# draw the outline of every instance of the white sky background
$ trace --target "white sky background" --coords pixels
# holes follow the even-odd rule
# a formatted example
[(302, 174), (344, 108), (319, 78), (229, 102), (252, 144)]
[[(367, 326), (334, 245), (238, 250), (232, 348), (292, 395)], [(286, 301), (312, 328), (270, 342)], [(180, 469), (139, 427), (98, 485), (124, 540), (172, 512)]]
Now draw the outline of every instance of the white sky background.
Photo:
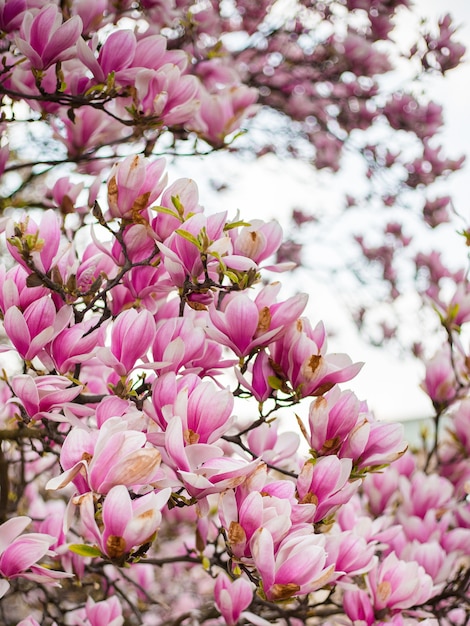
[[(243, 219), (277, 219), (286, 227), (292, 207), (302, 207), (307, 211), (324, 203), (326, 210), (337, 192), (329, 187), (305, 164), (299, 161), (281, 162), (271, 155), (249, 164), (232, 157), (226, 163), (220, 154), (216, 154), (214, 160), (207, 158), (195, 163), (180, 159), (175, 170), (176, 176), (193, 176), (199, 185), (201, 201), (209, 211), (228, 210), (232, 216), (238, 208)], [(432, 416), (431, 403), (419, 386), (424, 374), (423, 365), (412, 360), (400, 357), (388, 348), (372, 348), (360, 338), (341, 300), (324, 283), (314, 282), (313, 271), (301, 269), (294, 274), (279, 274), (280, 281), (298, 290), (307, 291), (310, 295), (308, 315), (314, 323), (322, 318), (328, 327), (335, 328), (335, 336), (329, 340), (329, 352), (346, 352), (355, 361), (362, 361), (366, 364), (356, 379), (342, 386), (353, 389), (361, 399), (366, 399), (378, 418), (402, 420)], [(459, 68), (450, 72), (444, 81), (428, 82), (425, 90), (444, 106), (446, 127), (441, 139), (448, 155), (455, 158), (464, 153), (470, 154), (470, 60)], [(457, 23), (462, 25), (458, 38), (470, 48), (470, 0), (415, 0), (416, 14), (434, 19), (450, 12)], [(469, 166), (462, 172), (450, 178), (448, 191), (454, 198), (457, 210), (470, 219), (470, 209), (468, 198)], [(222, 182), (227, 178), (231, 191), (216, 196), (206, 182), (210, 179)], [(418, 25), (407, 17), (401, 36), (408, 37)], [(340, 250), (330, 250), (326, 254), (340, 254)], [(311, 245), (316, 246), (318, 242), (312, 241)]]

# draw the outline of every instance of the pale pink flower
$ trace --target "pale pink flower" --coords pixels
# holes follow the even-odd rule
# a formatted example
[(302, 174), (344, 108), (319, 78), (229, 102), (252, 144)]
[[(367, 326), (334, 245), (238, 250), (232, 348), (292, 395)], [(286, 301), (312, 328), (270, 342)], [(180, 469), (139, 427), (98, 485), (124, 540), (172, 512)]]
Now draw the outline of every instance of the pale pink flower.
[(152, 353), (154, 361), (170, 364), (158, 368), (160, 374), (171, 371), (177, 372), (190, 363), (194, 359), (198, 357), (203, 351), (206, 335), (202, 327), (195, 325), (194, 321), (189, 318), (178, 317), (164, 320), (157, 323), (155, 337), (152, 346)]
[(281, 390), (288, 381), (294, 393), (300, 397), (305, 397), (311, 395), (322, 395), (337, 383), (349, 380), (355, 376), (361, 369), (362, 363), (353, 364), (347, 354), (327, 354), (326, 332), (321, 322), (314, 329), (306, 318), (301, 318), (291, 322), (289, 326), (285, 328), (281, 338), (274, 341), (269, 347)]
[(196, 443), (187, 445), (184, 439), (184, 428), (181, 418), (176, 415), (168, 422), (164, 437), (165, 462), (174, 469), (178, 477), (190, 495), (197, 498), (200, 506), (205, 506), (201, 501), (211, 494), (220, 493), (228, 489), (233, 488), (244, 482), (256, 469), (261, 463), (257, 460), (249, 462), (241, 459), (224, 456), (222, 449), (213, 444)]
[[(272, 396), (274, 390), (268, 381), (270, 376), (274, 376), (274, 371), (271, 366), (269, 361), (269, 357), (265, 350), (260, 350), (253, 361), (248, 364), (247, 372), (242, 375), (239, 369), (235, 367), (235, 374), (239, 383), (253, 395), (256, 400), (261, 403), (265, 402), (268, 398)], [(247, 373), (251, 375), (251, 384), (247, 379)]]
[(219, 514), (222, 522), (227, 530), (229, 543), (234, 555), (238, 558), (251, 556), (251, 547), (250, 542), (256, 531), (261, 528), (267, 529), (272, 537), (273, 543), (276, 547), (290, 530), (292, 523), (290, 518), (291, 508), (289, 501), (283, 498), (269, 495), (262, 496), (260, 492), (254, 491), (238, 502), (234, 492), (231, 490), (221, 494)]
[(155, 334), (155, 324), (154, 319), (150, 312), (146, 310), (137, 311), (136, 309), (131, 309), (121, 312), (114, 322), (111, 332), (111, 348), (100, 348), (98, 351), (98, 357), (106, 365), (113, 368), (119, 376), (127, 376), (136, 365), (138, 360), (144, 357), (152, 344)]
[(359, 417), (358, 423), (338, 452), (340, 457), (352, 459), (359, 469), (388, 464), (399, 458), (407, 450), (407, 444), (404, 438), (404, 428), (402, 423), (389, 423), (373, 421), (366, 413), (363, 418)]
[(175, 65), (168, 63), (156, 70), (148, 69), (141, 69), (137, 71), (135, 79), (136, 98), (138, 111), (146, 116), (158, 118), (166, 125), (182, 124), (190, 120), (194, 113), (198, 109), (200, 104), (198, 99), (199, 83), (195, 76), (182, 74), (180, 68)]
[(318, 522), (332, 515), (340, 505), (346, 503), (358, 489), (359, 481), (350, 482), (350, 476), (353, 462), (349, 459), (340, 459), (334, 455), (318, 458), (315, 463), (308, 461), (303, 466), (296, 483), (298, 499), (300, 504), (315, 504), (316, 508), (312, 522)]
[(276, 297), (280, 286), (273, 284), (266, 287), (258, 294), (254, 301), (247, 295), (242, 292), (235, 292), (225, 297), (219, 311), (213, 305), (209, 309), (210, 318), (213, 325), (207, 331), (213, 339), (231, 348), (237, 356), (242, 357), (249, 355), (252, 350), (264, 346), (280, 338), (303, 311), (307, 302), (307, 294), (299, 294), (290, 298), (284, 302), (276, 302)]
[(82, 322), (80, 322), (64, 329), (56, 336), (46, 350), (53, 360), (56, 369), (59, 373), (64, 374), (73, 370), (76, 365), (92, 357), (100, 346), (104, 346), (105, 334), (105, 325), (98, 325), (98, 318), (94, 317)]
[(199, 203), (199, 194), (197, 185), (194, 180), (186, 178), (181, 178), (172, 183), (163, 193), (160, 202), (160, 206), (171, 211), (171, 214), (167, 212), (159, 212), (156, 217), (152, 220), (152, 227), (161, 242), (165, 240), (186, 220), (193, 214), (202, 212), (203, 208)]
[(31, 518), (24, 516), (20, 516), (9, 520), (0, 526), (0, 577), (0, 598), (6, 593), (9, 587), (8, 579), (22, 577), (37, 582), (57, 584), (57, 580), (69, 575), (37, 565), (37, 561), (46, 556), (53, 556), (54, 553), (49, 550), (50, 546), (56, 541), (55, 537), (41, 533), (31, 533), (21, 534), (31, 522)]
[(332, 578), (334, 574), (334, 566), (326, 566), (325, 537), (312, 532), (308, 534), (304, 529), (288, 534), (275, 551), (272, 534), (265, 528), (259, 528), (255, 533), (251, 541), (251, 549), (254, 561), (262, 580), (264, 594), (269, 601), (285, 600), (300, 595), (305, 595), (326, 585)]
[(118, 626), (122, 626), (124, 623), (124, 617), (122, 614), (122, 607), (117, 596), (111, 596), (105, 600), (96, 602), (90, 597), (88, 597), (85, 608), (85, 614), (90, 626)]
[(147, 439), (144, 433), (129, 429), (124, 418), (116, 417), (106, 420), (98, 431), (88, 431), (83, 428), (72, 428), (65, 440), (61, 450), (60, 459), (64, 472), (47, 483), (47, 489), (61, 489), (73, 481), (80, 494), (92, 491), (105, 495), (114, 486), (123, 485), (127, 487), (144, 486), (153, 483), (159, 475), (161, 455), (155, 448), (147, 445)]
[(42, 7), (38, 13), (26, 12), (24, 17), (19, 36), (14, 39), (21, 53), (28, 58), (33, 68), (40, 70), (44, 70), (55, 63), (72, 58), (75, 53), (75, 45), (82, 31), (82, 22), (79, 16), (74, 16), (64, 23), (62, 14), (54, 3)]
[(281, 227), (277, 221), (266, 222), (256, 219), (251, 221), (250, 226), (245, 226), (237, 233), (233, 231), (229, 231), (233, 241), (233, 253), (249, 257), (258, 264), (277, 252), (278, 249), (282, 242), (283, 235)]
[(243, 611), (250, 605), (253, 598), (253, 585), (246, 579), (241, 577), (234, 580), (229, 579), (225, 572), (220, 572), (217, 577), (214, 589), (214, 594), (215, 604), (226, 622), (227, 626), (235, 626), (243, 615)]
[(346, 576), (350, 581), (350, 577), (363, 574), (369, 571), (375, 565), (377, 558), (375, 555), (375, 547), (374, 543), (368, 543), (365, 538), (357, 534), (353, 531), (344, 531), (337, 534), (330, 534), (326, 535), (326, 540), (327, 564), (333, 564), (335, 567), (335, 576), (341, 580)]
[(309, 415), (309, 445), (319, 456), (336, 453), (349, 434), (354, 428), (358, 419), (361, 404), (353, 392), (349, 391), (341, 392), (340, 387), (336, 386), (323, 396), (319, 397), (310, 404)]
[(209, 93), (202, 85), (199, 90), (200, 107), (190, 124), (193, 129), (212, 145), (216, 147), (223, 147), (226, 136), (236, 130), (244, 119), (254, 114), (256, 110), (255, 103), (258, 97), (258, 90), (242, 85), (233, 85), (222, 89), (215, 93)]
[(102, 528), (97, 525), (95, 518), (94, 498), (92, 493), (88, 493), (79, 498), (80, 517), (85, 526), (97, 541), (102, 553), (113, 559), (118, 560), (124, 558), (134, 549), (152, 540), (162, 521), (161, 511), (167, 502), (171, 494), (171, 488), (164, 489), (158, 493), (150, 492), (140, 497), (132, 499), (125, 485), (114, 485), (106, 495), (102, 510)]
[(153, 202), (162, 192), (166, 184), (167, 177), (164, 173), (166, 161), (162, 158), (152, 162), (143, 157), (138, 155), (127, 157), (119, 163), (114, 165), (108, 180), (108, 204), (112, 217), (132, 218), (134, 214), (139, 214)]
[(27, 306), (23, 312), (16, 306), (11, 306), (6, 312), (4, 318), (4, 330), (22, 358), (29, 361), (39, 354), (46, 345), (52, 340), (70, 323), (73, 312), (68, 306), (64, 306), (57, 312), (51, 297), (43, 296)]
[(232, 414), (234, 399), (229, 389), (218, 389), (211, 381), (202, 381), (196, 374), (187, 374), (177, 379), (174, 373), (170, 372), (157, 377), (152, 389), (152, 401), (155, 411), (155, 420), (164, 431), (167, 427), (169, 422), (174, 415), (178, 415), (181, 419), (184, 431), (184, 439), (187, 444), (202, 443), (214, 443), (230, 428), (233, 422)]
[(54, 409), (61, 409), (71, 402), (79, 395), (83, 388), (81, 385), (72, 385), (70, 380), (64, 376), (52, 375), (39, 376), (34, 378), (25, 374), (20, 374), (12, 377), (11, 384), (14, 392), (17, 397), (24, 407), (28, 415), (33, 419), (38, 419), (41, 417), (48, 417), (54, 419)]
[[(32, 271), (27, 266), (20, 250), (25, 241), (28, 242), (28, 247), (30, 254), (35, 266), (41, 271), (45, 273), (49, 272), (56, 261), (58, 256), (61, 237), (60, 226), (57, 216), (54, 210), (50, 209), (43, 213), (39, 227), (28, 215), (25, 215), (17, 222), (10, 220), (6, 227), (7, 243), (8, 248), (12, 256), (30, 272)], [(20, 236), (15, 235), (17, 231), (21, 232)]]
[(297, 451), (300, 444), (300, 438), (298, 434), (290, 431), (279, 433), (279, 422), (271, 423), (264, 423), (247, 433), (247, 440), (249, 449), (258, 457), (273, 465), (282, 466), (286, 463), (290, 465), (296, 463)]
[(431, 597), (433, 590), (433, 580), (417, 562), (407, 562), (399, 560), (393, 551), (388, 556), (368, 573), (368, 583), (372, 596), (375, 611), (380, 611), (387, 608), (393, 612), (413, 607), (424, 603)]
[(375, 622), (375, 616), (374, 611), (369, 594), (365, 590), (358, 588), (354, 589), (346, 589), (343, 595), (343, 607), (346, 614), (351, 620), (355, 624), (362, 626), (372, 626)]
[(30, 273), (18, 264), (6, 271), (5, 265), (0, 265), (0, 308), (4, 314), (11, 307), (15, 306), (24, 311), (29, 305), (44, 296), (47, 296), (49, 292), (46, 288), (41, 286), (35, 287), (31, 287), (27, 286), (27, 279)]

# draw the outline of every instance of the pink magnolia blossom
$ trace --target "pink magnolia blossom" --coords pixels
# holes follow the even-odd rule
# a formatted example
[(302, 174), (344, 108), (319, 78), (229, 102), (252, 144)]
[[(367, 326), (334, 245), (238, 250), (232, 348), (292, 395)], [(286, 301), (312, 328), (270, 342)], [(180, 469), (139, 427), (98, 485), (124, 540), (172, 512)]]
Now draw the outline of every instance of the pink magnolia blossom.
[(177, 476), (190, 495), (198, 499), (200, 507), (205, 507), (204, 499), (210, 494), (219, 493), (243, 483), (256, 469), (261, 463), (257, 460), (249, 462), (241, 459), (224, 456), (222, 449), (213, 444), (196, 443), (187, 445), (184, 439), (184, 428), (181, 418), (176, 415), (168, 422), (164, 437), (164, 446), (165, 462), (175, 470)]
[(53, 555), (49, 548), (55, 541), (55, 537), (41, 533), (31, 533), (21, 534), (31, 522), (31, 518), (24, 516), (19, 516), (3, 523), (0, 527), (0, 581), (0, 598), (6, 593), (9, 587), (8, 579), (22, 577), (40, 583), (51, 583), (56, 585), (58, 580), (69, 575), (53, 570), (37, 565), (37, 561), (44, 557)]
[(326, 536), (327, 564), (333, 564), (335, 567), (335, 574), (339, 580), (343, 580), (346, 576), (348, 581), (352, 579), (350, 577), (364, 574), (374, 567), (377, 560), (375, 553), (375, 546), (374, 542), (368, 543), (364, 537), (357, 534), (353, 531), (344, 531), (336, 534), (330, 534)]
[(138, 311), (134, 309), (129, 309), (118, 315), (112, 327), (111, 334), (111, 349), (101, 348), (98, 352), (98, 357), (107, 365), (113, 368), (119, 376), (127, 376), (131, 370), (135, 367), (138, 360), (145, 356), (153, 341), (155, 334), (155, 324), (154, 319), (150, 312), (146, 310)]
[(191, 361), (199, 356), (203, 350), (204, 344), (206, 339), (206, 335), (202, 327), (195, 325), (194, 321), (189, 318), (178, 317), (161, 321), (157, 323), (155, 336), (152, 347), (152, 352), (154, 361), (165, 362), (170, 364), (160, 368), (160, 374), (170, 371), (177, 372), (184, 367), (189, 366)]
[(303, 311), (307, 302), (307, 294), (299, 294), (290, 298), (284, 302), (276, 302), (276, 296), (279, 290), (279, 285), (273, 284), (264, 288), (257, 296), (254, 301), (242, 292), (230, 294), (224, 298), (220, 311), (210, 306), (209, 313), (213, 326), (208, 329), (209, 335), (215, 340), (231, 348), (237, 356), (242, 357), (249, 355), (256, 348), (265, 346), (282, 336), (286, 331), (288, 325), (293, 323)]
[(367, 497), (369, 509), (373, 515), (380, 516), (396, 504), (399, 496), (399, 474), (395, 466), (387, 468), (386, 472), (375, 473), (367, 474), (363, 483), (363, 490)]
[(436, 474), (432, 474), (428, 475), (421, 471), (417, 471), (413, 475), (410, 480), (403, 478), (400, 482), (400, 489), (403, 499), (401, 510), (404, 514), (424, 518), (430, 509), (442, 511), (453, 507), (453, 485), (445, 478)]
[(326, 354), (326, 335), (324, 327), (321, 322), (313, 329), (306, 318), (302, 318), (292, 322), (284, 331), (283, 336), (270, 345), (270, 349), (277, 376), (281, 385), (288, 381), (296, 395), (303, 397), (311, 395), (321, 395), (332, 388), (336, 383), (347, 381), (354, 377), (362, 367), (361, 363), (353, 364), (348, 356), (344, 354)]
[[(91, 107), (83, 107), (76, 110), (73, 123), (69, 118), (63, 118), (61, 127), (52, 125), (55, 132), (54, 137), (63, 143), (70, 157), (75, 158), (80, 156), (86, 151), (116, 140), (125, 135), (125, 127), (119, 122), (109, 117), (105, 112)], [(91, 175), (101, 175), (102, 162), (98, 165), (93, 161), (83, 163), (80, 170)]]
[(189, 444), (200, 443), (214, 443), (230, 428), (233, 422), (232, 414), (234, 399), (229, 389), (217, 389), (211, 381), (202, 381), (196, 374), (188, 374), (177, 379), (173, 373), (168, 373), (157, 377), (152, 389), (152, 401), (155, 411), (155, 420), (164, 431), (175, 414), (179, 416), (183, 425), (185, 442)]
[(110, 34), (102, 45), (97, 59), (89, 46), (81, 38), (77, 43), (77, 55), (81, 62), (92, 72), (96, 82), (101, 83), (105, 83), (107, 77), (111, 72), (115, 72), (115, 77), (119, 82), (120, 72), (130, 66), (134, 58), (136, 43), (136, 39), (134, 33), (129, 30), (120, 29)]
[(258, 529), (263, 528), (268, 530), (276, 547), (290, 530), (292, 523), (290, 518), (291, 512), (290, 503), (285, 499), (269, 495), (262, 496), (259, 492), (253, 491), (240, 501), (236, 499), (234, 491), (230, 490), (222, 494), (220, 500), (221, 509), (219, 513), (222, 522), (227, 530), (229, 543), (234, 555), (239, 558), (251, 556), (251, 548), (250, 541)]
[(213, 146), (220, 147), (224, 145), (225, 138), (239, 127), (243, 119), (252, 115), (256, 110), (255, 103), (258, 97), (258, 91), (243, 85), (233, 85), (220, 90), (216, 93), (209, 94), (201, 85), (199, 93), (200, 107), (190, 124), (192, 128)]
[(276, 466), (281, 467), (286, 463), (290, 465), (296, 465), (297, 453), (300, 443), (300, 438), (298, 434), (293, 432), (278, 432), (279, 426), (279, 422), (275, 422), (270, 424), (264, 423), (247, 433), (247, 440), (250, 450), (260, 458), (269, 463)]
[(28, 7), (26, 0), (1, 0), (0, 5), (0, 29), (2, 32), (9, 33), (19, 29), (23, 20), (24, 14)]
[(152, 227), (160, 241), (164, 241), (187, 219), (193, 214), (202, 212), (203, 208), (199, 203), (199, 194), (197, 185), (194, 180), (186, 178), (181, 178), (172, 183), (163, 193), (160, 202), (160, 206), (172, 212), (159, 212), (156, 217), (152, 221)]
[(115, 595), (104, 600), (96, 602), (90, 597), (88, 597), (85, 608), (85, 615), (90, 626), (100, 626), (106, 624), (106, 626), (122, 626), (124, 623), (124, 617), (122, 614), (122, 607), (119, 600)]
[(243, 611), (250, 605), (253, 597), (253, 588), (251, 583), (246, 579), (242, 577), (232, 580), (222, 571), (217, 577), (214, 589), (214, 597), (216, 606), (222, 615), (227, 625), (228, 626), (235, 626), (243, 615)]
[(35, 287), (27, 287), (27, 278), (29, 274), (21, 265), (16, 265), (7, 271), (3, 264), (0, 268), (0, 308), (4, 314), (11, 307), (15, 306), (24, 311), (29, 305), (44, 296), (48, 295), (47, 289), (41, 286)]
[(26, 12), (21, 27), (20, 35), (16, 37), (16, 44), (21, 53), (28, 58), (33, 68), (40, 70), (44, 70), (55, 63), (72, 58), (75, 53), (75, 45), (82, 31), (82, 22), (79, 16), (73, 16), (63, 24), (63, 15), (55, 5), (48, 4), (42, 7), (38, 13)]
[(78, 183), (76, 184), (71, 181), (69, 177), (62, 177), (57, 180), (52, 188), (51, 193), (52, 198), (56, 206), (60, 208), (62, 214), (72, 213), (74, 210), (78, 210), (78, 207), (75, 207), (78, 197), (84, 187), (84, 183)]
[(339, 387), (335, 386), (323, 396), (319, 397), (310, 404), (309, 415), (309, 444), (318, 456), (336, 453), (349, 434), (355, 426), (357, 422), (361, 405), (355, 394), (350, 391), (341, 392)]
[(433, 582), (431, 577), (425, 573), (424, 568), (413, 561), (407, 562), (399, 560), (393, 551), (387, 556), (368, 573), (368, 585), (372, 595), (375, 612), (387, 609), (393, 613), (422, 604), (431, 597), (433, 589)]
[(71, 308), (64, 306), (57, 312), (52, 300), (47, 296), (43, 296), (27, 306), (23, 312), (16, 306), (11, 306), (6, 312), (4, 318), (4, 328), (9, 338), (22, 358), (29, 361), (39, 354), (48, 343), (52, 340), (69, 324), (73, 312)]
[[(10, 221), (7, 226), (6, 231), (8, 248), (13, 257), (30, 272), (21, 253), (18, 249), (18, 245), (22, 246), (25, 239), (28, 243), (28, 250), (35, 266), (41, 271), (45, 273), (49, 272), (57, 258), (61, 237), (60, 227), (57, 216), (53, 210), (49, 209), (43, 213), (39, 227), (28, 215), (24, 215), (18, 222)], [(21, 234), (20, 236), (16, 235), (18, 230)], [(17, 240), (21, 238), (21, 245)]]
[(53, 360), (56, 369), (59, 373), (64, 374), (73, 370), (76, 365), (92, 357), (100, 346), (104, 346), (105, 334), (105, 326), (98, 326), (98, 318), (95, 317), (75, 324), (62, 330), (52, 341), (47, 350)]
[(67, 404), (71, 402), (79, 395), (83, 388), (81, 385), (71, 385), (71, 381), (64, 376), (52, 375), (39, 376), (34, 378), (25, 374), (20, 374), (13, 377), (11, 384), (16, 395), (21, 402), (30, 418), (37, 419), (44, 416), (54, 419), (54, 409), (64, 408)]
[(154, 201), (162, 192), (166, 184), (166, 175), (163, 174), (166, 162), (164, 158), (151, 162), (137, 155), (127, 157), (118, 164), (114, 165), (108, 180), (108, 201), (110, 212), (113, 217), (131, 218), (138, 215)]
[(180, 68), (175, 65), (169, 63), (160, 67), (157, 71), (149, 69), (140, 69), (136, 74), (135, 82), (137, 106), (140, 113), (146, 116), (158, 118), (166, 125), (171, 125), (184, 123), (191, 119), (194, 113), (201, 106), (198, 98), (199, 84), (195, 76), (182, 74)]
[(61, 489), (72, 481), (80, 493), (94, 492), (106, 495), (112, 487), (122, 485), (130, 487), (152, 484), (158, 478), (161, 454), (154, 448), (145, 444), (148, 442), (144, 433), (130, 429), (123, 418), (115, 417), (106, 420), (98, 431), (88, 431), (83, 428), (72, 428), (65, 440), (61, 450), (60, 459), (64, 472), (47, 483), (47, 489)]
[(407, 450), (407, 444), (404, 439), (404, 424), (379, 422), (373, 420), (365, 414), (364, 418), (359, 417), (357, 424), (338, 453), (340, 457), (353, 459), (354, 463), (359, 469), (388, 464), (399, 458)]
[(339, 459), (336, 455), (318, 458), (315, 463), (307, 461), (302, 469), (296, 483), (298, 500), (300, 504), (315, 504), (316, 508), (312, 522), (318, 522), (332, 515), (340, 505), (348, 501), (357, 490), (359, 486), (359, 481), (349, 482), (353, 462), (349, 459)]
[(226, 223), (227, 213), (221, 212), (207, 217), (199, 213), (192, 215), (181, 224), (178, 230), (173, 232), (159, 247), (165, 267), (168, 272), (173, 283), (178, 287), (182, 287), (189, 278), (195, 281), (204, 274), (204, 269), (203, 257), (206, 261), (208, 272), (213, 271), (215, 278), (219, 265), (219, 260), (222, 256), (222, 261), (231, 268), (243, 270), (253, 269), (256, 265), (247, 259), (236, 255), (232, 255), (232, 246), (230, 238), (224, 233), (224, 227)]
[(358, 588), (354, 589), (348, 589), (344, 592), (343, 599), (343, 607), (346, 614), (354, 624), (359, 624), (362, 626), (372, 626), (375, 622), (375, 615), (370, 596), (365, 590)]
[(71, 11), (72, 15), (77, 15), (81, 18), (83, 26), (83, 34), (88, 34), (92, 31), (96, 30), (101, 24), (103, 19), (103, 15), (107, 8), (107, 0), (97, 0), (90, 4), (89, 0), (74, 0), (74, 1), (71, 7)]
[(160, 526), (162, 519), (161, 511), (171, 494), (171, 489), (167, 488), (157, 493), (153, 491), (132, 500), (127, 489), (124, 485), (114, 485), (106, 495), (102, 510), (102, 527), (98, 526), (95, 519), (95, 511), (93, 493), (87, 493), (79, 499), (81, 521), (96, 540), (102, 553), (113, 559), (119, 560), (141, 545), (151, 541)]
[(258, 528), (251, 541), (251, 549), (254, 561), (262, 580), (263, 586), (263, 593), (269, 601), (283, 600), (309, 593), (324, 586), (331, 580), (334, 570), (334, 566), (326, 566), (325, 538), (321, 535), (309, 534), (302, 530), (291, 533), (282, 541), (276, 551), (271, 533), (266, 528)]

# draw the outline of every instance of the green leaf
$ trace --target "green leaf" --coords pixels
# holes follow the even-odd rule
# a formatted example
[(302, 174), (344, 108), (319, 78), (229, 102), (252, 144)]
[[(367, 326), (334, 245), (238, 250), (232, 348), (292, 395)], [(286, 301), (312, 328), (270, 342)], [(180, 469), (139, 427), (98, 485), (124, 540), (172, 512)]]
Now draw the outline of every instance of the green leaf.
[(162, 213), (170, 215), (175, 218), (179, 220), (180, 220), (180, 216), (173, 210), (166, 207), (160, 206), (152, 206), (151, 209), (157, 211), (158, 213)]
[(182, 229), (176, 229), (176, 231), (174, 231), (185, 239), (192, 243), (199, 249), (200, 249), (200, 242), (190, 233), (189, 232)]
[(234, 284), (238, 284), (239, 280), (239, 277), (233, 272), (227, 269), (225, 270), (224, 271), (224, 275), (228, 277), (230, 281)]
[(91, 546), (83, 544), (72, 544), (68, 546), (70, 551), (81, 556), (88, 557), (98, 557), (102, 556), (101, 551), (95, 546)]
[(176, 196), (171, 196), (171, 200), (174, 206), (177, 210), (179, 215), (183, 216), (182, 215), (184, 212), (184, 207), (178, 195), (174, 195)]
[(283, 386), (283, 381), (275, 376), (268, 376), (268, 383), (271, 388), (275, 390), (282, 390)]
[(251, 223), (246, 222), (242, 220), (241, 220), (234, 222), (225, 224), (223, 230), (226, 231), (236, 228), (241, 227), (247, 227), (251, 226)]

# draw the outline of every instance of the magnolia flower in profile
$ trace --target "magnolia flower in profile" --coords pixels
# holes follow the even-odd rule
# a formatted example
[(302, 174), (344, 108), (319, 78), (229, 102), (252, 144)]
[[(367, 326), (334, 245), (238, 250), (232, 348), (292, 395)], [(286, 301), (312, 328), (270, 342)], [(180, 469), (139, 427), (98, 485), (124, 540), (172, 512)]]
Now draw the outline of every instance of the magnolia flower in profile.
[(138, 155), (131, 155), (119, 163), (114, 165), (108, 179), (108, 201), (110, 212), (113, 217), (130, 218), (147, 208), (162, 192), (166, 184), (167, 176), (164, 172), (166, 161), (162, 158), (152, 162), (145, 158)]
[(38, 13), (26, 12), (23, 21), (20, 31), (20, 35), (16, 37), (16, 44), (21, 53), (28, 58), (33, 68), (37, 70), (44, 70), (55, 63), (72, 58), (75, 53), (75, 45), (82, 32), (82, 19), (78, 16), (74, 16), (64, 23), (62, 13), (56, 5), (48, 4), (42, 7)]
[(286, 535), (276, 551), (271, 533), (265, 528), (259, 528), (255, 533), (251, 541), (251, 549), (254, 561), (262, 580), (264, 594), (269, 601), (275, 601), (286, 600), (293, 597), (310, 593), (323, 587), (331, 580), (334, 574), (334, 565), (326, 566), (325, 536), (309, 532), (302, 528)]
[(9, 590), (9, 579), (22, 577), (35, 582), (58, 584), (56, 580), (69, 576), (69, 574), (48, 569), (36, 563), (45, 556), (54, 556), (53, 552), (48, 549), (56, 542), (56, 538), (50, 535), (42, 533), (22, 533), (31, 522), (31, 518), (23, 515), (9, 520), (0, 526), (0, 598)]
[(235, 626), (243, 615), (243, 611), (250, 605), (253, 597), (253, 586), (247, 579), (240, 577), (232, 581), (223, 571), (217, 577), (214, 589), (215, 604), (225, 620), (227, 626)]
[(155, 448), (146, 446), (147, 440), (145, 433), (129, 429), (127, 422), (118, 416), (106, 420), (98, 431), (90, 432), (82, 428), (73, 428), (67, 436), (62, 447), (60, 458), (61, 464), (65, 471), (60, 475), (50, 480), (46, 485), (46, 489), (61, 489), (72, 481), (80, 493), (94, 492), (106, 495), (113, 486), (122, 485), (129, 487), (150, 484), (158, 477), (161, 455)]
[(161, 510), (166, 504), (171, 494), (171, 488), (166, 488), (158, 493), (151, 492), (132, 500), (126, 487), (122, 485), (116, 485), (110, 489), (105, 498), (102, 510), (102, 525), (97, 525), (93, 493), (88, 493), (79, 498), (81, 520), (86, 528), (98, 543), (102, 553), (113, 559), (121, 559), (130, 553), (134, 549), (152, 540), (160, 525), (162, 519)]
[(377, 612), (387, 608), (392, 612), (410, 608), (424, 603), (431, 597), (433, 590), (433, 580), (418, 563), (414, 561), (406, 562), (398, 559), (395, 553), (391, 552), (381, 563), (376, 565), (368, 574), (368, 580), (373, 600), (373, 606)]

